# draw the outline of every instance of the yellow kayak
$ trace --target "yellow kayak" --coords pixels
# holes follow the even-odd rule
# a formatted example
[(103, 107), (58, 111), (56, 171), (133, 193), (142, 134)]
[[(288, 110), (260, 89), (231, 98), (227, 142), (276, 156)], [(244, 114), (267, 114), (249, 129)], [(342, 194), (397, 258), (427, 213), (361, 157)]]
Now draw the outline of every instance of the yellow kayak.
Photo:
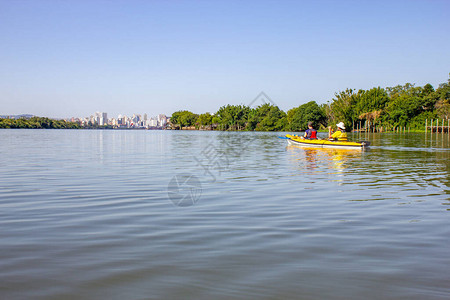
[(311, 147), (326, 148), (331, 148), (354, 149), (362, 149), (370, 146), (370, 142), (366, 141), (359, 142), (341, 141), (332, 141), (324, 139), (304, 139), (304, 137), (287, 134), (286, 137), (290, 145), (305, 146)]

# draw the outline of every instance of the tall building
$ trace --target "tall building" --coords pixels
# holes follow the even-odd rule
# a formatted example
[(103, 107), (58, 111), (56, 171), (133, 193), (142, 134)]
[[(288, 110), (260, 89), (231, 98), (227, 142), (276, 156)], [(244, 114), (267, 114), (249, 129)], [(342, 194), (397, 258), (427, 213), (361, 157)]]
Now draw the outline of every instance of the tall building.
[(164, 127), (167, 123), (167, 116), (163, 114), (159, 114), (158, 117), (158, 122), (159, 126)]
[(95, 112), (94, 119), (95, 117), (95, 121), (93, 123), (100, 125), (101, 125), (101, 117), (102, 117), (100, 112)]

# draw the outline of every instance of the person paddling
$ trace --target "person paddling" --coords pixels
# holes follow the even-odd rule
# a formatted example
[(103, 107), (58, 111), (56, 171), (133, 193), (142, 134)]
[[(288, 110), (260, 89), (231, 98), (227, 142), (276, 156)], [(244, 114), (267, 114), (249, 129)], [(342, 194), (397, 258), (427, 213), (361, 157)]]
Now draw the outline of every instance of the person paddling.
[(313, 122), (308, 122), (308, 128), (305, 132), (304, 136), (302, 136), (306, 139), (317, 139), (317, 130), (313, 128)]
[(338, 129), (336, 132), (332, 133), (331, 126), (327, 127), (329, 128), (329, 134), (328, 138), (331, 140), (340, 141), (346, 141), (348, 140), (347, 135), (345, 131), (345, 126), (343, 122), (341, 122), (337, 124), (336, 125)]

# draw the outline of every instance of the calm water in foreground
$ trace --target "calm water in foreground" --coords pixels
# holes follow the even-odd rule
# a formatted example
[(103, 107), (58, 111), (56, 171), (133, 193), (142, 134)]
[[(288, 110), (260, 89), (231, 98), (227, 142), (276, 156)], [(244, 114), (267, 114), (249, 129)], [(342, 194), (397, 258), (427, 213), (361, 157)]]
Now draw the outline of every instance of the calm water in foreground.
[(287, 145), (286, 141), (278, 138), (282, 133), (241, 133), (152, 131), (37, 130), (0, 130), (0, 299), (323, 299), (450, 299), (450, 152), (449, 135), (401, 134), (371, 134), (362, 139), (371, 140), (373, 147), (367, 152), (305, 149)]

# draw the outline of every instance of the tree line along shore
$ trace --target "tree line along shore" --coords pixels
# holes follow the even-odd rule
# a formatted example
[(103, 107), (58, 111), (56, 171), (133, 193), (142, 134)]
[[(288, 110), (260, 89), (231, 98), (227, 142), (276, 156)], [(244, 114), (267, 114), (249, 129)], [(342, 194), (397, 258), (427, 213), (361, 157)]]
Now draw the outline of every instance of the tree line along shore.
[(62, 120), (58, 120), (45, 117), (35, 117), (28, 118), (24, 118), (24, 117), (16, 119), (4, 118), (0, 118), (0, 128), (16, 128), (21, 129), (19, 128), (28, 129), (80, 129), (83, 127), (77, 123), (73, 122), (69, 122)]
[(307, 129), (307, 122), (312, 121), (317, 129), (323, 129), (343, 121), (348, 131), (364, 128), (368, 130), (375, 128), (383, 128), (387, 131), (402, 128), (418, 131), (423, 131), (426, 120), (437, 119), (448, 119), (450, 115), (450, 78), (446, 83), (442, 83), (435, 89), (430, 83), (420, 87), (409, 83), (386, 88), (376, 87), (369, 90), (359, 90), (349, 89), (336, 93), (333, 99), (325, 104), (320, 105), (312, 101), (291, 109), (286, 113), (273, 104), (267, 103), (254, 108), (244, 105), (227, 105), (220, 107), (218, 111), (213, 114), (209, 113), (196, 114), (186, 110), (178, 111), (172, 114), (170, 121), (173, 129), (227, 130), (266, 131), (301, 131)]
[[(227, 105), (220, 107), (218, 111), (212, 114), (208, 112), (198, 114), (185, 110), (174, 112), (170, 118), (169, 129), (227, 130), (240, 131), (301, 131), (307, 129), (307, 124), (310, 120), (317, 129), (321, 130), (343, 121), (348, 131), (364, 128), (368, 130), (372, 128), (383, 128), (387, 131), (397, 128), (407, 128), (418, 131), (423, 131), (426, 120), (437, 119), (448, 119), (450, 115), (450, 79), (440, 85), (435, 89), (430, 83), (419, 87), (409, 83), (386, 88), (376, 87), (369, 90), (359, 90), (349, 89), (336, 93), (333, 99), (324, 104), (319, 105), (313, 100), (285, 112), (275, 105), (267, 103), (254, 108), (244, 105)], [(0, 128), (72, 129), (112, 129), (112, 127), (92, 126), (83, 126), (78, 123), (52, 119), (44, 117), (32, 117), (15, 119), (0, 118)]]

